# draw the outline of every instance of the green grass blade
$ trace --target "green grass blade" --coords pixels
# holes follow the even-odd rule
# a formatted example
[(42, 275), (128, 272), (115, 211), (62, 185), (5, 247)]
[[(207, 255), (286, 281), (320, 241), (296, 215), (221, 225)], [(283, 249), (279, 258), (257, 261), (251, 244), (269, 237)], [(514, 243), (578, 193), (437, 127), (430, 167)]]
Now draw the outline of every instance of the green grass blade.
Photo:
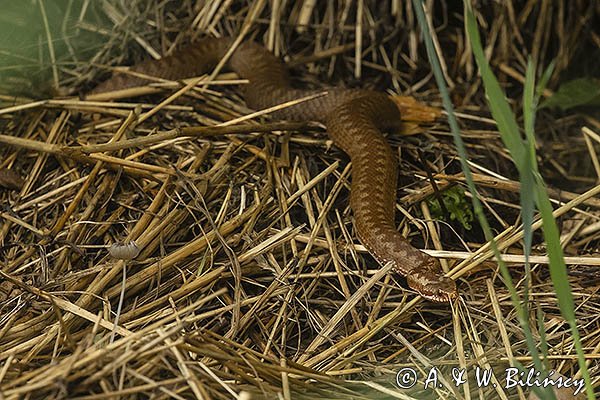
[(520, 201), (522, 222), (524, 234), (524, 244), (525, 266), (526, 277), (524, 298), (527, 302), (529, 296), (528, 291), (531, 280), (531, 271), (529, 261), (529, 257), (531, 253), (533, 234), (531, 227), (533, 221), (535, 209), (534, 181), (533, 172), (536, 165), (535, 154), (535, 148), (534, 127), (535, 119), (534, 98), (535, 76), (533, 63), (529, 60), (526, 73), (523, 101), (525, 136), (524, 146), (526, 150), (523, 155), (523, 160), (516, 160), (515, 164), (523, 164), (519, 171), (519, 177), (521, 184)]
[[(535, 342), (533, 338), (526, 313), (520, 303), (520, 299), (513, 284), (509, 271), (502, 259), (490, 227), (483, 211), (468, 163), (466, 151), (460, 132), (450, 97), (433, 44), (425, 18), (422, 1), (413, 0), (416, 15), (422, 30), (430, 63), (441, 95), (443, 104), (448, 116), (448, 121), (455, 143), (467, 185), (472, 195), (473, 208), (486, 238), (489, 242), (500, 268), (503, 279), (509, 291), (519, 322), (523, 329), (527, 344), (536, 367), (541, 371), (542, 367)], [(516, 126), (516, 121), (509, 116), (503, 120), (506, 125)], [(525, 154), (522, 150), (519, 154)], [(514, 363), (519, 367), (519, 363)]]
[[(488, 64), (484, 54), (475, 19), (467, 3), (465, 3), (465, 22), (467, 34), (471, 43), (472, 49), (484, 82), (485, 91), (489, 102), (495, 104), (491, 109), (492, 114), (497, 123), (502, 139), (512, 156), (514, 160), (524, 161), (527, 155), (520, 136), (516, 119), (509, 106), (499, 85)], [(501, 258), (493, 238), (488, 238), (486, 232), (486, 238), (491, 241), (491, 245), (499, 265), (500, 270), (511, 296), (511, 300), (514, 306), (535, 366), (540, 371), (544, 370), (540, 360), (538, 349), (529, 325), (528, 314), (521, 304), (521, 300), (514, 287), (508, 269)], [(490, 229), (484, 215), (482, 215), (480, 221), (485, 232)], [(466, 151), (463, 155), (459, 149), (459, 155), (466, 158)]]
[(465, 13), (467, 31), (473, 48), (473, 52), (481, 73), (492, 114), (497, 123), (502, 139), (512, 155), (522, 180), (533, 181), (534, 198), (542, 218), (542, 225), (550, 262), (550, 272), (562, 315), (569, 324), (576, 349), (580, 370), (585, 381), (588, 399), (594, 399), (593, 391), (575, 318), (574, 303), (568, 280), (557, 226), (552, 214), (552, 209), (543, 180), (537, 169), (537, 164), (535, 159), (534, 124), (535, 107), (533, 67), (529, 66), (524, 96), (526, 140), (523, 147), (519, 148), (519, 142), (522, 143), (514, 115), (510, 112), (510, 108), (485, 58), (475, 20), (470, 7), (466, 4)]

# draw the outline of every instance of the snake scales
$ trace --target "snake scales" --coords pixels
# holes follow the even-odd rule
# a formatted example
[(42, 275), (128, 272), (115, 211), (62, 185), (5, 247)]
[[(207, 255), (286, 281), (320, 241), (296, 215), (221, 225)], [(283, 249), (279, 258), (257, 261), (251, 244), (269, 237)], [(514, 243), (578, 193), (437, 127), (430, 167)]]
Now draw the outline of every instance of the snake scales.
[[(329, 135), (336, 145), (349, 155), (353, 165), (350, 202), (354, 215), (357, 235), (369, 252), (381, 263), (393, 262), (396, 271), (407, 279), (408, 285), (425, 298), (435, 301), (450, 301), (458, 295), (454, 281), (444, 276), (438, 260), (416, 249), (396, 230), (394, 220), (397, 177), (397, 161), (381, 130), (397, 126), (400, 120), (400, 113), (394, 102), (385, 94), (368, 90), (332, 89), (325, 95), (276, 112), (275, 116), (282, 119), (319, 121), (325, 124)], [(260, 45), (250, 42), (245, 42), (239, 45), (228, 60), (228, 67), (250, 83), (243, 87), (245, 101), (251, 108), (262, 109), (323, 91), (293, 89), (290, 85), (284, 64)], [(173, 80), (200, 75), (211, 71), (226, 53), (233, 41), (228, 38), (219, 39), (207, 38), (159, 60), (150, 60), (133, 66), (130, 70), (147, 75)], [(131, 75), (117, 74), (94, 89), (91, 93), (100, 93), (147, 84), (146, 80)]]

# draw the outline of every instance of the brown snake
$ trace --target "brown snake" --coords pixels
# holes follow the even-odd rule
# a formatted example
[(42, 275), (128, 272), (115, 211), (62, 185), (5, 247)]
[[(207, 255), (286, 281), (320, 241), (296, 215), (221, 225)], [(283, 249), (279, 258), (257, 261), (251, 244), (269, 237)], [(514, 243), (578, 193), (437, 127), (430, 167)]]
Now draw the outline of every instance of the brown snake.
[[(306, 120), (319, 121), (325, 124), (329, 135), (335, 144), (350, 156), (352, 162), (351, 205), (354, 215), (356, 232), (361, 241), (371, 254), (382, 264), (393, 261), (395, 270), (407, 279), (408, 285), (422, 296), (433, 301), (449, 301), (457, 297), (458, 293), (454, 280), (444, 276), (438, 260), (416, 249), (396, 230), (394, 220), (397, 177), (397, 161), (391, 148), (380, 130), (397, 126), (400, 120), (400, 113), (394, 102), (385, 94), (368, 90), (330, 89), (325, 95), (273, 113), (276, 117), (291, 120)], [(244, 97), (249, 107), (256, 109), (263, 109), (292, 100), (323, 92), (323, 90), (299, 90), (291, 87), (284, 64), (260, 45), (250, 42), (244, 42), (238, 46), (229, 59), (227, 65), (242, 78), (249, 80), (249, 84), (244, 86)], [(228, 38), (218, 39), (209, 38), (182, 49), (158, 61), (152, 60), (135, 65), (129, 70), (152, 76), (173, 80), (197, 76), (211, 71), (226, 53), (234, 40)], [(146, 84), (147, 80), (129, 75), (118, 74), (94, 89), (91, 94), (123, 89)]]

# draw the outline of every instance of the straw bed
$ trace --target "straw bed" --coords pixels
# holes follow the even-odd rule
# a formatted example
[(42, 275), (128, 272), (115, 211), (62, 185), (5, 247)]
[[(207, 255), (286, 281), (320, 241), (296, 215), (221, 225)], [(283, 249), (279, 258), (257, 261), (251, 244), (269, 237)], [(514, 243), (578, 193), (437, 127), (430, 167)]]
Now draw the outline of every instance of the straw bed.
[[(379, 266), (357, 240), (348, 203), (352, 166), (317, 123), (273, 121), (265, 111), (247, 109), (236, 88), (245, 83), (226, 71), (214, 77), (156, 84), (120, 101), (55, 98), (0, 92), (0, 376), (0, 399), (233, 398), (445, 398), (465, 397), (518, 398), (529, 390), (452, 385), (452, 367), (491, 367), (499, 374), (515, 360), (530, 366), (529, 353), (497, 266), (476, 222), (469, 231), (449, 214), (462, 211), (434, 210), (442, 195), (456, 187), (469, 210), (469, 197), (413, 14), (411, 1), (273, 2), (130, 2), (100, 2), (79, 16), (77, 28), (101, 37), (87, 61), (75, 57), (55, 63), (51, 80), (65, 93), (83, 93), (115, 66), (163, 54), (204, 34), (235, 35), (243, 31), (289, 61), (298, 85), (315, 88), (324, 83), (394, 90), (418, 101), (405, 103), (405, 134), (388, 136), (400, 158), (397, 227), (417, 247), (442, 259), (461, 290), (461, 300), (453, 305), (430, 303), (415, 296), (389, 266)], [(437, 4), (429, 14), (436, 29), (436, 38), (483, 204), (520, 294), (528, 293), (530, 323), (539, 339), (538, 314), (543, 317), (550, 365), (565, 376), (576, 376), (577, 364), (569, 331), (557, 308), (541, 234), (535, 233), (531, 283), (524, 280), (518, 177), (490, 117), (462, 25), (462, 6)], [(547, 108), (538, 114), (539, 164), (561, 226), (580, 332), (594, 386), (598, 381), (600, 255), (599, 251), (598, 149), (600, 122), (592, 110), (563, 115)], [(598, 20), (598, 10), (580, 1), (497, 3), (477, 10), (492, 65), (510, 95), (519, 100), (527, 55), (541, 67), (556, 58), (547, 96), (598, 37), (588, 24)], [(396, 373), (406, 367), (415, 368), (422, 381), (409, 391), (396, 385)], [(422, 382), (435, 365), (444, 377), (439, 388), (423, 389)]]

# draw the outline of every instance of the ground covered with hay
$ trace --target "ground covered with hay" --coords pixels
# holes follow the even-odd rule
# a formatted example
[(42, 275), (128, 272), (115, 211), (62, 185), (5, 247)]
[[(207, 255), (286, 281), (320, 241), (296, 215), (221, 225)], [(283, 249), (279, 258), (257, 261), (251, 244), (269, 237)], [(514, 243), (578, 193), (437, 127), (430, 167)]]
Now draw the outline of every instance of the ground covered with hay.
[[(123, 1), (57, 3), (58, 10), (41, 1), (30, 14), (41, 19), (37, 58), (15, 57), (0, 86), (0, 399), (91, 399), (144, 398), (255, 399), (320, 397), (324, 399), (417, 398), (528, 398), (529, 387), (506, 387), (504, 370), (519, 363), (530, 368), (533, 357), (499, 268), (472, 210), (471, 201), (411, 2), (391, 1)], [(428, 303), (406, 288), (406, 281), (370, 257), (356, 237), (348, 201), (352, 167), (346, 155), (332, 145), (322, 126), (314, 123), (278, 121), (246, 107), (237, 87), (245, 83), (226, 71), (193, 87), (185, 82), (157, 82), (119, 100), (81, 100), (81, 96), (117, 67), (159, 56), (205, 35), (237, 35), (241, 32), (287, 60), (296, 84), (310, 89), (324, 84), (385, 90), (403, 104), (405, 129), (387, 137), (400, 157), (397, 227), (417, 247), (440, 259), (460, 288), (461, 298), (453, 304)], [(600, 6), (594, 1), (481, 2), (474, 8), (489, 61), (519, 117), (528, 57), (535, 63), (539, 77), (551, 61), (555, 63), (542, 99), (555, 101), (538, 112), (536, 122), (538, 165), (553, 203), (573, 295), (578, 329), (594, 387), (598, 385), (600, 248), (600, 161), (600, 122), (597, 110), (577, 103), (586, 93), (557, 100), (553, 93), (573, 78), (597, 78)], [(462, 4), (428, 1), (426, 11), (467, 150), (478, 194), (527, 313), (525, 319), (547, 367), (567, 377), (581, 378), (570, 329), (558, 308), (539, 220), (535, 218), (531, 269), (525, 268), (519, 177), (492, 119), (465, 31)], [(477, 367), (494, 371), (496, 379), (478, 388), (474, 376)], [(470, 378), (457, 386), (455, 368), (463, 368)], [(414, 376), (419, 380), (409, 390), (401, 387)]]

